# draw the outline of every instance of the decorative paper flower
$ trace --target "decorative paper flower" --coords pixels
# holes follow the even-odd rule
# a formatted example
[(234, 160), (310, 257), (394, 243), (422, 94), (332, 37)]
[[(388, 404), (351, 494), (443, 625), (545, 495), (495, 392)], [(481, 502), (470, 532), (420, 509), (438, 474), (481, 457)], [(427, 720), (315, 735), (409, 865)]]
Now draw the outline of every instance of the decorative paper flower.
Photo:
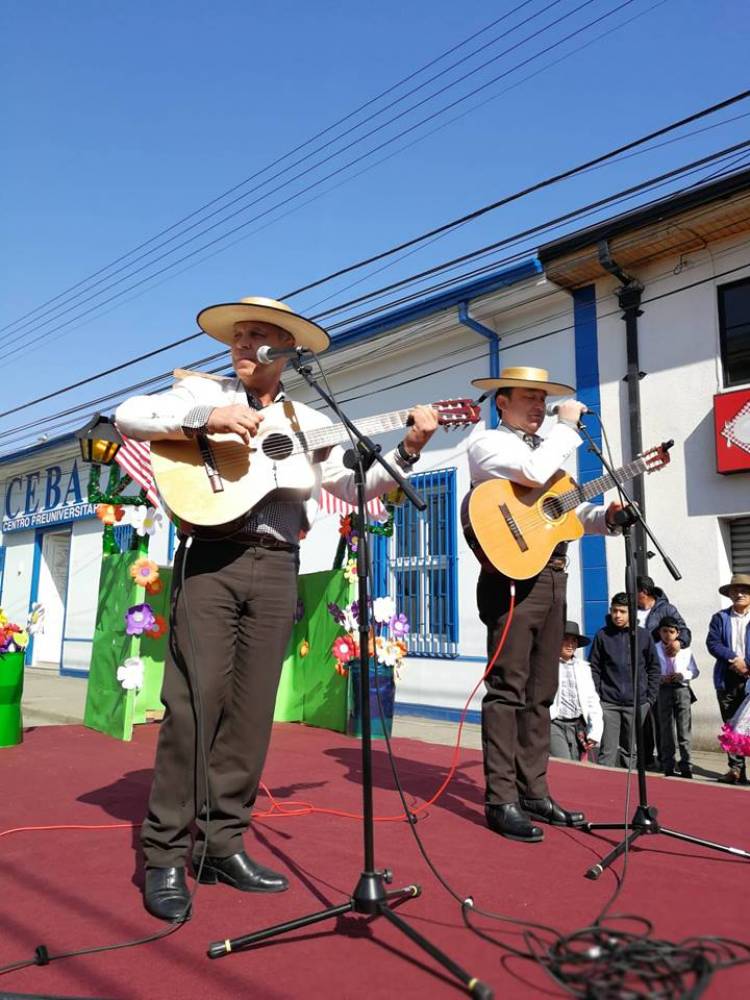
[(133, 520), (133, 526), (137, 534), (142, 537), (147, 535), (151, 538), (161, 526), (164, 520), (163, 515), (157, 508), (141, 506), (136, 506), (132, 509), (137, 513), (137, 520)]
[(401, 650), (397, 643), (391, 641), (382, 636), (376, 637), (376, 653), (378, 662), (391, 667), (396, 667), (402, 658)]
[(14, 633), (13, 633), (11, 642), (16, 648), (16, 650), (22, 650), (26, 648), (30, 639), (28, 631), (24, 629), (21, 629)]
[(376, 598), (373, 603), (373, 617), (377, 623), (382, 624), (390, 621), (396, 613), (395, 601), (389, 596)]
[(10, 653), (22, 651), (27, 647), (30, 636), (28, 624), (25, 628), (11, 621), (1, 607), (0, 609), (0, 653)]
[(139, 605), (132, 606), (125, 614), (126, 635), (141, 635), (145, 632), (152, 630), (156, 623), (155, 617), (149, 605), (144, 603)]
[(343, 677), (347, 677), (349, 672), (347, 668), (344, 664), (337, 660), (334, 668), (338, 674), (339, 674)]
[(356, 559), (350, 559), (345, 567), (344, 574), (346, 580), (351, 583), (355, 582), (357, 579), (357, 563)]
[(310, 650), (310, 646), (308, 640), (304, 640), (300, 643), (299, 650), (299, 657), (303, 658), (307, 656)]
[(138, 657), (132, 657), (127, 659), (118, 667), (116, 675), (117, 679), (125, 690), (133, 690), (142, 688), (144, 679), (144, 662)]
[(151, 582), (146, 584), (146, 592), (152, 595), (157, 595), (161, 593), (163, 589), (163, 583), (159, 577)]
[(337, 624), (343, 624), (344, 618), (342, 609), (337, 604), (330, 602), (327, 606), (327, 610)]
[(98, 504), (95, 509), (96, 516), (106, 525), (111, 526), (121, 521), (125, 513), (122, 506), (109, 504)]
[(168, 626), (164, 617), (160, 615), (154, 615), (154, 624), (153, 628), (145, 630), (144, 634), (148, 636), (148, 638), (156, 640), (160, 639), (168, 631)]
[(29, 614), (27, 621), (27, 630), (30, 636), (44, 631), (45, 607), (39, 602), (33, 602)]
[(359, 651), (356, 642), (349, 636), (340, 636), (334, 640), (332, 647), (332, 652), (337, 661), (341, 663), (346, 663), (358, 657)]
[(405, 614), (401, 613), (399, 614), (394, 614), (389, 623), (389, 628), (392, 636), (396, 639), (398, 639), (408, 634), (410, 630), (409, 622)]
[(130, 567), (130, 574), (136, 584), (145, 587), (159, 579), (159, 569), (157, 564), (144, 556), (136, 560)]
[[(1, 608), (0, 609), (0, 626), (1, 626), (5, 625), (8, 621), (7, 617)], [(329, 605), (329, 611), (331, 606), (332, 605)]]
[(340, 517), (340, 522), (339, 533), (342, 537), (346, 538), (350, 535), (352, 530), (351, 519), (351, 515), (349, 514)]

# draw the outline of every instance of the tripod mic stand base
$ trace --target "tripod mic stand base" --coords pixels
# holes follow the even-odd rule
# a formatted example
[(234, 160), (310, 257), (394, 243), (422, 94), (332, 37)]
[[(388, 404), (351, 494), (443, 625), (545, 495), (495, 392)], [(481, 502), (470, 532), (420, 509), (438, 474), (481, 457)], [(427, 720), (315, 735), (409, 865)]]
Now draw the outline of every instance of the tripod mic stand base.
[(492, 1000), (494, 994), (488, 985), (472, 976), (413, 928), (400, 916), (391, 909), (389, 902), (413, 899), (422, 894), (419, 885), (410, 885), (403, 888), (387, 890), (385, 886), (391, 879), (390, 872), (362, 872), (354, 892), (348, 902), (332, 907), (240, 937), (212, 943), (207, 950), (208, 958), (216, 959), (232, 953), (250, 949), (256, 944), (277, 935), (349, 913), (357, 913), (383, 917), (451, 973), (466, 989), (470, 995), (481, 1000)]
[(743, 849), (721, 844), (663, 827), (657, 821), (658, 811), (656, 807), (648, 805), (639, 805), (630, 824), (617, 823), (611, 824), (587, 823), (581, 828), (586, 832), (593, 832), (597, 830), (622, 830), (626, 834), (624, 839), (604, 858), (585, 872), (585, 877), (591, 880), (597, 880), (610, 865), (630, 848), (637, 839), (644, 835), (652, 835), (661, 834), (678, 840), (730, 854), (750, 860), (750, 852)]

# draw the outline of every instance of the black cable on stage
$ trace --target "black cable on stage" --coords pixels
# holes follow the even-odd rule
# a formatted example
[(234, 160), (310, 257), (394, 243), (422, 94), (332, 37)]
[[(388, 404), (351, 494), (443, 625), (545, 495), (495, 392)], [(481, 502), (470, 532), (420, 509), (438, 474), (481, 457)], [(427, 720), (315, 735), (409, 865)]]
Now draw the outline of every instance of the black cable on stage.
[[(563, 21), (568, 19), (596, 0), (583, 0), (577, 7), (534, 32), (469, 73), (401, 112), (389, 121), (378, 126), (354, 140), (342, 149), (309, 166), (274, 188), (191, 237), (163, 254), (132, 270), (128, 274), (105, 286), (101, 291), (81, 299), (76, 304), (60, 310), (52, 310), (57, 313), (48, 319), (38, 318), (32, 322), (45, 325), (99, 296), (183, 248), (209, 232), (286, 187), (291, 183), (305, 176), (331, 160), (333, 156), (337, 156), (370, 137), (389, 125), (427, 103), (481, 69)], [(62, 325), (64, 327), (106, 304), (119, 296), (173, 268), (198, 253), (233, 235), (237, 232), (311, 190), (388, 145), (394, 142), (490, 86), (505, 76), (556, 47), (602, 20), (635, 2), (635, 0), (624, 0), (617, 8), (602, 15), (501, 74), (495, 77), (444, 107), (388, 139), (292, 195), (255, 216), (206, 243), (182, 257), (107, 299)], [(29, 326), (32, 321), (24, 321), (16, 332), (20, 332), (24, 327)], [(560, 2), (560, 0), (550, 0), (546, 10)], [(110, 279), (113, 275), (97, 281), (92, 288)], [(118, 273), (132, 264), (128, 264), (114, 273)], [(72, 298), (79, 299), (78, 294)]]
[[(0, 329), (1, 333), (61, 298), (67, 294), (130, 257), (176, 228), (235, 192), (326, 134), (352, 118), (378, 101), (494, 27), (528, 4), (532, 0), (525, 0), (521, 4), (490, 22), (482, 28), (442, 53), (350, 112), (265, 166), (155, 235), (68, 288), (59, 293)], [(460, 61), (464, 61), (472, 56), (475, 52)], [(358, 127), (371, 119), (365, 119)], [(448, 72), (455, 65), (442, 72)]]

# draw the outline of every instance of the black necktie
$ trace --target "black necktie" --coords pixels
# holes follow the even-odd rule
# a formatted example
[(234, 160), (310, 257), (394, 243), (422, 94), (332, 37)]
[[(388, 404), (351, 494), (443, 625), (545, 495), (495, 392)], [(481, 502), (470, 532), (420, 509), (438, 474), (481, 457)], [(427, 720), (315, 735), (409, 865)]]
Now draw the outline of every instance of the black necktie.
[(523, 438), (524, 442), (533, 450), (539, 447), (541, 443), (541, 439), (538, 435), (529, 433), (524, 433)]

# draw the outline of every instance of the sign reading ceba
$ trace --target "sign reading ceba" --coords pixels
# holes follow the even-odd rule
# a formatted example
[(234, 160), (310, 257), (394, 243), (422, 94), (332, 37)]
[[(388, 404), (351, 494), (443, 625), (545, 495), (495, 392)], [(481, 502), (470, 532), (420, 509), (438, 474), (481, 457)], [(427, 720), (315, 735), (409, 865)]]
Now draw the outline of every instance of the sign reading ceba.
[(75, 520), (95, 516), (95, 507), (83, 498), (77, 461), (73, 460), (71, 466), (53, 465), (10, 478), (6, 480), (2, 522), (3, 533), (68, 523)]

